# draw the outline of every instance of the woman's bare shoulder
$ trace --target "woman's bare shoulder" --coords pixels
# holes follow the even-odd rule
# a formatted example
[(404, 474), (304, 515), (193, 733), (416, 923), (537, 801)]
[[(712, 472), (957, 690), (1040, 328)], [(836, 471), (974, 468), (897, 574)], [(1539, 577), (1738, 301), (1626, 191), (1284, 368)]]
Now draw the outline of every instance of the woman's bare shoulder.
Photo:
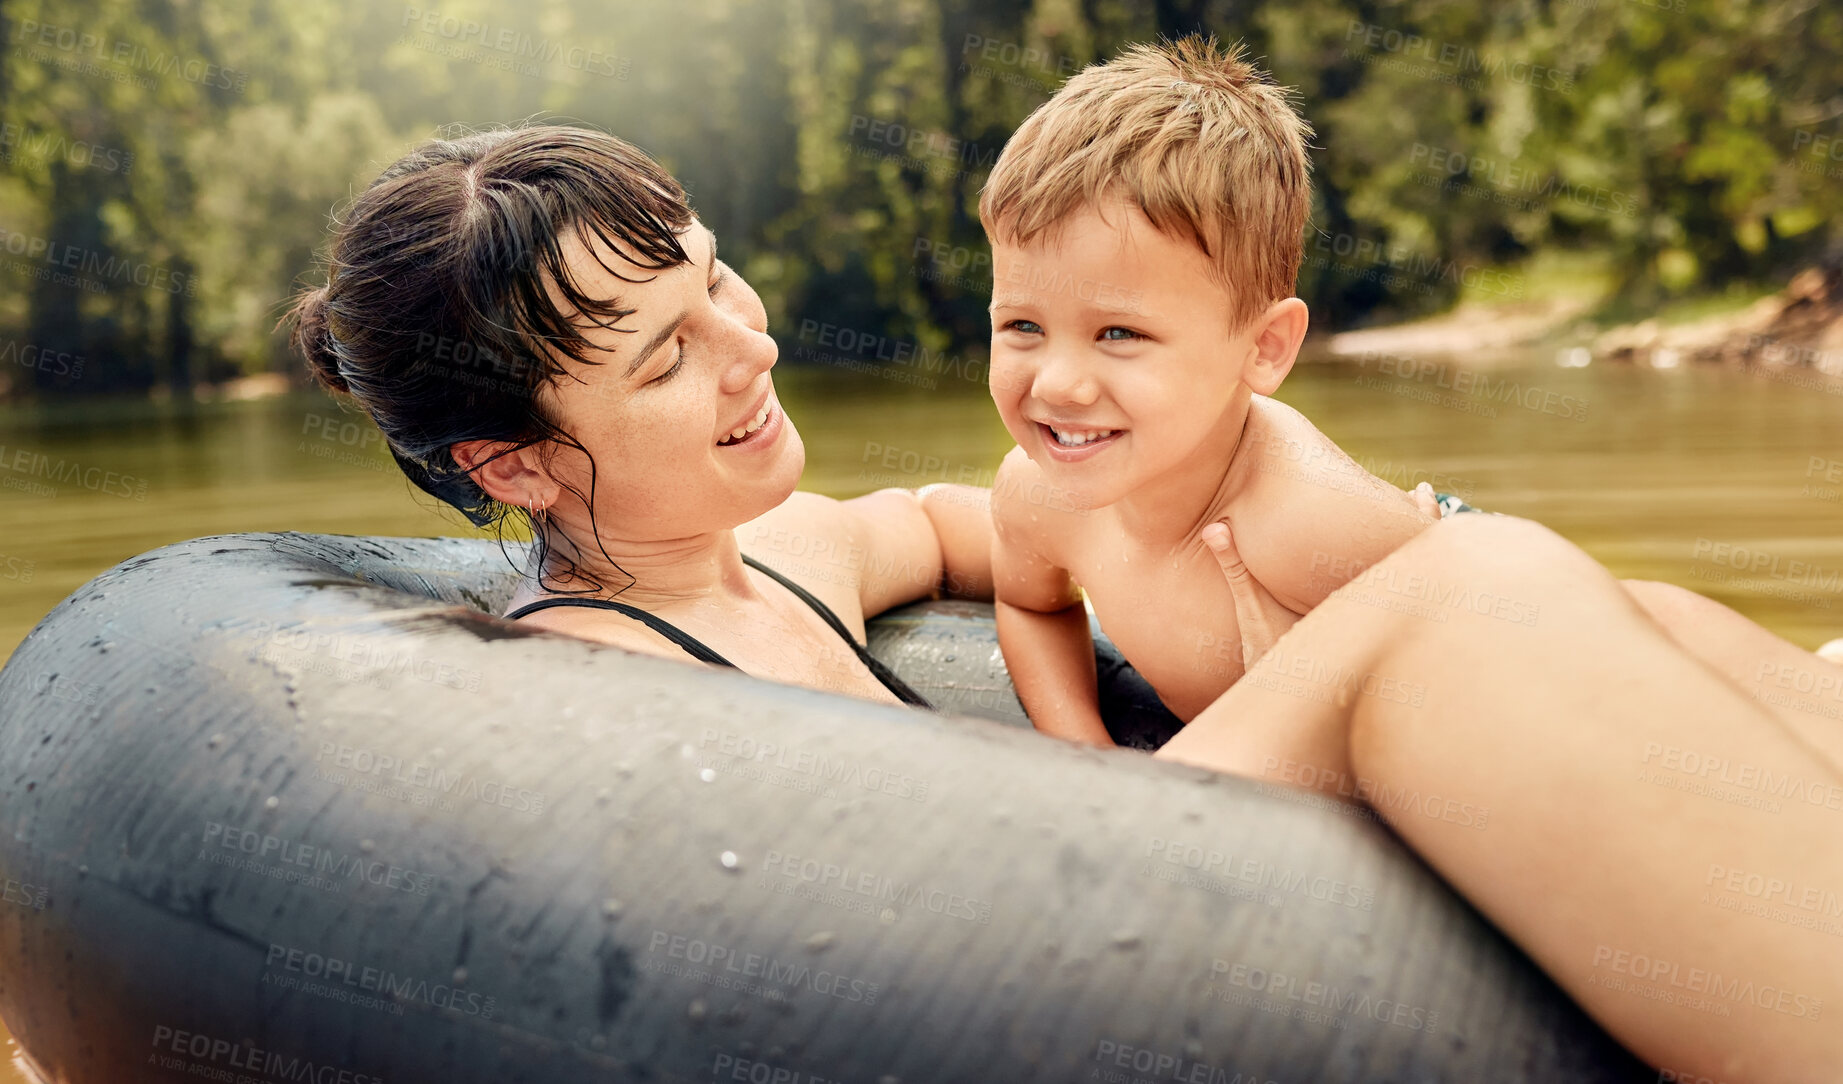
[(815, 493), (796, 491), (777, 507), (736, 529), (736, 536), (743, 552), (800, 582), (830, 603), (830, 595), (820, 587), (849, 583), (848, 591), (855, 591), (856, 575), (866, 560), (843, 502)]
[(800, 584), (837, 612), (849, 625), (861, 622), (860, 585), (870, 559), (859, 521), (840, 500), (813, 493), (796, 491), (777, 507), (735, 529), (741, 551)]
[(841, 501), (815, 493), (796, 491), (779, 505), (736, 529), (736, 535), (744, 550), (761, 560), (768, 560), (768, 552), (797, 556), (817, 550), (823, 553), (849, 535), (850, 527)]

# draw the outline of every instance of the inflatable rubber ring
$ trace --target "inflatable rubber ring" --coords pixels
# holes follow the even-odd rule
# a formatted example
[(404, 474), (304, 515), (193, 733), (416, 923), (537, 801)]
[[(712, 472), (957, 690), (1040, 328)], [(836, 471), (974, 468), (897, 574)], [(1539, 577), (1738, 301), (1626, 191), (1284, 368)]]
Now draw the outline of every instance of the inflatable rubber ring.
[(1631, 1081), (1655, 1078), (1365, 812), (1290, 789), (1046, 739), (1019, 726), (985, 609), (960, 602), (917, 606), (872, 622), (884, 659), (927, 693), (1013, 722), (935, 715), (635, 654), (499, 620), (513, 575), (493, 542), (281, 534), (206, 537), (137, 556), (85, 585), (41, 621), (0, 673), (0, 1012), (39, 1073), (76, 1084), (213, 1080), (494, 1084), (594, 1081), (1124, 1082)]

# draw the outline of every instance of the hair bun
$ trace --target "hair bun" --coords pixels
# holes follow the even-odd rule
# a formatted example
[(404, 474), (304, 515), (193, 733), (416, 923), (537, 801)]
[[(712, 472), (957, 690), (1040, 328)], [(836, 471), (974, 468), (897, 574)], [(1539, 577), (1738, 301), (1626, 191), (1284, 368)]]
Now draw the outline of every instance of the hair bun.
[(351, 389), (338, 367), (339, 359), (328, 321), (328, 287), (322, 286), (301, 292), (287, 318), (293, 323), (292, 343), (296, 351), (305, 359), (314, 378), (323, 386), (332, 392), (350, 394)]

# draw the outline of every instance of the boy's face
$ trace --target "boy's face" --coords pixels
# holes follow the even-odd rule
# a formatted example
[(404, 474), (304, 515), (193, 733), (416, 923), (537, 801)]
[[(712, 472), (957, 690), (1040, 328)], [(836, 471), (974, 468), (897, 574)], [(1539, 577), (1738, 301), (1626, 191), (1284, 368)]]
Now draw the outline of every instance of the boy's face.
[(1099, 508), (1195, 462), (1212, 438), (1219, 441), (1239, 399), (1242, 369), (1254, 352), (1253, 325), (1238, 330), (1231, 322), (1230, 300), (1199, 245), (1161, 233), (1137, 207), (1122, 202), (1079, 212), (1067, 220), (1053, 245), (1039, 238), (1028, 245), (995, 242), (990, 390), (1005, 425), (1021, 449), (1059, 484)]

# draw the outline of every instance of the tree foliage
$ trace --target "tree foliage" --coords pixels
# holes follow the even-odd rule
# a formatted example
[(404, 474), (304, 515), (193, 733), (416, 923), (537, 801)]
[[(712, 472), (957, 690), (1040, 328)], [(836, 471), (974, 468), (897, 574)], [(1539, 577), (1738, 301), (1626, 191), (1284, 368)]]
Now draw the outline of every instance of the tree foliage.
[[(0, 0), (0, 341), (12, 344), (0, 389), (43, 395), (143, 390), (293, 366), (272, 328), (286, 295), (311, 276), (332, 213), (398, 153), (440, 131), (548, 118), (598, 125), (642, 145), (681, 177), (730, 258), (765, 298), (777, 336), (794, 345), (823, 324), (928, 350), (979, 353), (988, 332), (989, 255), (975, 214), (978, 189), (1008, 134), (1072, 72), (1130, 42), (1201, 30), (1246, 43), (1290, 87), (1314, 129), (1314, 211), (1300, 287), (1323, 327), (1436, 310), (1466, 291), (1517, 296), (1517, 268), (1544, 251), (1585, 251), (1606, 259), (1630, 303), (1780, 276), (1835, 244), (1843, 180), (1843, 8), (1813, 0), (1295, 0), (1258, 7), (1220, 0), (462, 0), (397, 5), (360, 0)], [(25, 358), (84, 357), (78, 373)]]

